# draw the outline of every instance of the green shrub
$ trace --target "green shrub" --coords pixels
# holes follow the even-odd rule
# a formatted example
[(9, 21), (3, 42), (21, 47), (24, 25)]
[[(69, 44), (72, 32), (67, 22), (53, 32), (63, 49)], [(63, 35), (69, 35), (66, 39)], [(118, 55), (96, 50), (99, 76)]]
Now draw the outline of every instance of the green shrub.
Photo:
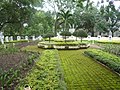
[(108, 53), (101, 50), (91, 49), (92, 50), (85, 51), (85, 54), (89, 55), (90, 57), (94, 58), (98, 61), (99, 61), (107, 66), (113, 70), (119, 73), (120, 73), (120, 58), (114, 55)]
[(72, 46), (76, 46), (80, 44), (77, 42), (56, 42), (56, 44), (54, 45), (61, 46), (66, 46), (64, 45)]
[(103, 44), (102, 43), (98, 44), (98, 45), (103, 48), (100, 48), (104, 51), (115, 54), (115, 55), (120, 56), (120, 45), (116, 44)]
[(78, 41), (72, 41), (74, 42), (69, 41), (67, 42), (53, 42), (49, 43), (45, 42), (40, 42), (37, 44), (42, 45), (54, 45), (61, 46), (66, 45), (71, 46), (82, 45), (86, 45), (86, 43), (82, 43)]
[(11, 68), (9, 71), (3, 71), (1, 67), (0, 70), (0, 82), (1, 86), (0, 89), (4, 90), (4, 87), (8, 87), (12, 84), (16, 77), (17, 78), (20, 74), (19, 73), (20, 71), (19, 70), (15, 70)]
[(16, 90), (23, 90), (26, 85), (29, 86), (31, 86), (32, 90), (66, 90), (66, 87), (64, 82), (63, 73), (61, 69), (59, 60), (58, 51), (54, 50), (45, 50), (42, 54), (39, 61), (37, 61), (35, 66), (33, 67), (31, 71), (25, 79), (21, 81), (21, 82), (17, 88)]
[(5, 45), (0, 45), (0, 54), (14, 54), (14, 53), (19, 51), (20, 50), (13, 45), (8, 44), (10, 45), (7, 45), (3, 46)]
[(85, 30), (84, 30), (78, 29), (80, 30), (76, 30), (73, 34), (73, 36), (76, 36), (76, 41), (78, 36), (79, 37), (81, 38), (81, 42), (82, 42), (82, 38), (88, 37), (87, 36), (87, 32), (86, 34)]
[(64, 42), (64, 40), (62, 39), (52, 39), (56, 42)]
[(28, 42), (28, 40), (18, 40), (20, 41), (16, 40), (12, 40), (14, 41), (4, 42), (7, 43), (15, 43), (24, 42)]
[(106, 40), (100, 40), (96, 41), (97, 43), (110, 44), (120, 44), (120, 41), (118, 40), (110, 40), (112, 41)]
[(51, 40), (52, 39), (50, 38), (55, 36), (54, 33), (48, 33), (46, 34), (42, 37), (50, 39), (49, 40), (49, 44)]
[(71, 36), (71, 33), (68, 31), (63, 31), (59, 34), (62, 35), (65, 39), (65, 43), (66, 41), (67, 36)]

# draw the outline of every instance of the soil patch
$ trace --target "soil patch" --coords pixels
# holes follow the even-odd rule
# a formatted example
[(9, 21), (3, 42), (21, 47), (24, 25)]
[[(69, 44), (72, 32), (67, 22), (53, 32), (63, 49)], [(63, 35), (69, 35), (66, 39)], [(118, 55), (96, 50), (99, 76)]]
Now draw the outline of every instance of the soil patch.
[(28, 42), (16, 43), (16, 45), (15, 46), (19, 48), (25, 47), (29, 45), (37, 45), (39, 41), (32, 41)]
[(24, 52), (16, 52), (18, 53), (11, 54), (7, 54), (3, 55), (5, 54), (1, 55), (0, 56), (0, 68), (1, 68), (6, 71), (7, 71), (11, 68), (15, 68), (14, 69), (18, 68), (21, 64), (22, 63), (26, 63), (27, 62), (28, 54)]

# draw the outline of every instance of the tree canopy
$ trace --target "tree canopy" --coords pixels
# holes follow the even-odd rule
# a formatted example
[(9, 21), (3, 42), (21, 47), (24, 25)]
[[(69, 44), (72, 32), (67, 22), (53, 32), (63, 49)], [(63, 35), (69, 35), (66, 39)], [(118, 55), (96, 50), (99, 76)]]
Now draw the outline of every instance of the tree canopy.
[[(5, 35), (36, 35), (36, 36), (45, 34), (48, 32), (54, 32), (55, 35), (57, 35), (57, 32), (65, 31), (69, 31), (70, 28), (75, 28), (76, 30), (82, 28), (86, 32), (91, 34), (91, 36), (95, 36), (98, 31), (100, 35), (102, 32), (107, 33), (110, 31), (114, 34), (115, 31), (119, 30), (120, 24), (120, 8), (117, 9), (112, 1), (107, 0), (108, 4), (108, 5), (105, 6), (103, 0), (96, 5), (96, 6), (89, 0), (1, 0), (0, 5), (0, 31), (3, 31)], [(46, 11), (42, 8), (46, 5), (45, 4), (49, 5), (48, 10)], [(102, 3), (102, 6), (99, 6), (100, 3)], [(54, 9), (51, 12), (50, 8)], [(25, 25), (26, 23), (26, 27)]]
[(15, 24), (13, 25), (17, 24), (21, 25), (21, 28), (25, 22), (26, 23), (30, 21), (30, 19), (35, 11), (34, 6), (35, 6), (40, 2), (42, 1), (39, 0), (2, 0), (0, 4), (0, 32), (4, 26), (5, 27), (9, 24)]
[(76, 41), (78, 36), (79, 37), (81, 38), (81, 42), (82, 42), (82, 38), (88, 37), (87, 36), (87, 32), (86, 34), (85, 30), (80, 29), (76, 30), (73, 34), (73, 36), (76, 36)]

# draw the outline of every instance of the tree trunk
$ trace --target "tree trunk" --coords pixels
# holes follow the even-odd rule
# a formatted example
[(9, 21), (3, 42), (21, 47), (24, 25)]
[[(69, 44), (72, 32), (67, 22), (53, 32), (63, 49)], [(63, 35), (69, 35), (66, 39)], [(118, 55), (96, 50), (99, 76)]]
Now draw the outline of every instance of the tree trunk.
[(49, 38), (49, 44), (50, 42), (50, 36)]
[(112, 37), (114, 37), (114, 32), (115, 31), (111, 30), (112, 34)]
[(2, 27), (0, 27), (0, 31), (2, 31)]
[(65, 37), (65, 44), (66, 42), (66, 35)]
[(101, 35), (101, 32), (99, 32), (99, 35)]
[(57, 16), (56, 16), (54, 24), (54, 33), (56, 37), (57, 35)]
[(94, 37), (94, 30), (91, 31), (91, 36)]
[(2, 31), (2, 29), (6, 23), (7, 22), (3, 23), (4, 24), (0, 25), (0, 31)]
[(65, 24), (64, 28), (65, 26), (65, 31), (68, 31), (66, 30), (67, 28), (67, 23), (65, 19)]
[(77, 38), (76, 36), (76, 40), (77, 42)]
[(82, 36), (81, 38), (81, 43), (82, 41)]
[(86, 9), (87, 11), (88, 9), (88, 8), (90, 0), (87, 0)]

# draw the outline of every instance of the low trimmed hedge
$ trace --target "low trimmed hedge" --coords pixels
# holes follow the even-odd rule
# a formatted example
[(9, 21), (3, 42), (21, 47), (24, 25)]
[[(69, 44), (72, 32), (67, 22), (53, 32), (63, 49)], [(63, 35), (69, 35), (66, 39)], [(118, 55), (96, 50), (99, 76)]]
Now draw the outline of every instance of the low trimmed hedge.
[(59, 46), (64, 46), (62, 45), (66, 46), (64, 45), (72, 46), (76, 46), (80, 44), (77, 42), (58, 42), (54, 45)]
[(120, 56), (120, 45), (118, 44), (105, 44), (99, 43), (101, 44), (97, 44), (101, 47), (101, 50), (114, 54), (118, 56)]
[(120, 44), (120, 41), (114, 40), (108, 41), (110, 40), (100, 40), (95, 42), (97, 42), (97, 43), (110, 44)]
[[(89, 44), (85, 43), (82, 43), (74, 41), (75, 42), (50, 42), (52, 43), (44, 42), (39, 42), (38, 44), (38, 48), (51, 49), (55, 49), (53, 48), (57, 49), (74, 49), (72, 50), (77, 49), (85, 49), (89, 47)], [(63, 48), (61, 48), (61, 47), (62, 47)]]
[(58, 53), (58, 51), (56, 50), (45, 50), (42, 54), (40, 58), (41, 59), (37, 61), (35, 66), (33, 67), (31, 71), (25, 79), (21, 81), (21, 82), (17, 88), (16, 90), (24, 90), (24, 87), (29, 86), (30, 86), (32, 90), (66, 90), (66, 86), (64, 82), (63, 72), (62, 71), (59, 58)]
[(120, 58), (115, 55), (102, 51), (102, 50), (91, 49), (84, 52), (84, 53), (97, 60), (98, 61), (99, 61), (107, 66), (111, 69), (119, 73), (120, 73)]
[[(51, 41), (60, 42), (65, 42), (65, 40), (61, 38), (62, 39), (52, 38), (51, 37)], [(45, 41), (49, 41), (49, 38), (44, 38)], [(75, 40), (66, 40), (67, 42), (71, 42)]]
[(51, 45), (62, 46), (66, 46), (66, 45), (70, 46), (74, 46), (83, 45), (87, 45), (87, 43), (83, 43), (74, 41), (75, 42), (50, 42), (52, 43), (44, 42), (39, 42), (38, 45)]
[(4, 42), (7, 43), (15, 43), (24, 42), (28, 42), (28, 40), (12, 40), (14, 41)]

